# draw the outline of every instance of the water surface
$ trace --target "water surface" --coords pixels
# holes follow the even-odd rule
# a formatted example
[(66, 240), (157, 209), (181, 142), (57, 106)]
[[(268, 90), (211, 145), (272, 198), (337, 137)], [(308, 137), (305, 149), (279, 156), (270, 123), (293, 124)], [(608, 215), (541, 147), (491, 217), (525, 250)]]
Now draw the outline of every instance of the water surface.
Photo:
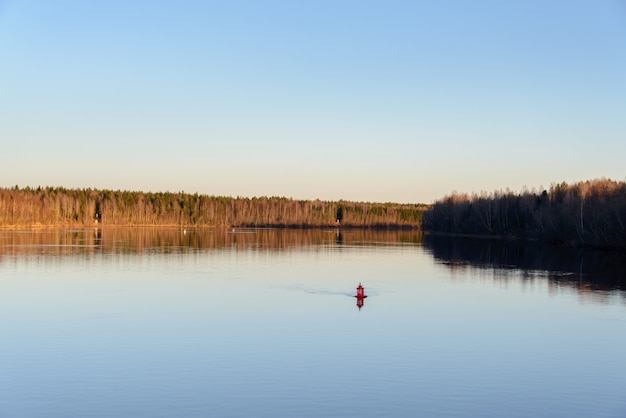
[[(562, 253), (553, 249), (480, 241), (443, 240), (405, 231), (382, 232), (347, 230), (196, 230), (140, 228), (41, 232), (0, 232), (0, 417), (224, 416), (319, 417), (439, 416), (444, 417), (626, 417), (626, 336), (626, 302), (621, 255), (603, 253)], [(360, 310), (354, 295), (361, 282), (368, 296)]]

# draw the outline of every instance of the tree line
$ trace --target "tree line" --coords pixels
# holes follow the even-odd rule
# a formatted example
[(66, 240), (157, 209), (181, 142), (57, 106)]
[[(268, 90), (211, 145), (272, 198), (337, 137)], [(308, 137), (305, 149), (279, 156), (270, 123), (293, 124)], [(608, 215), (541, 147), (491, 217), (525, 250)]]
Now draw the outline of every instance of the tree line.
[(228, 197), (186, 193), (125, 191), (116, 190), (70, 189), (59, 187), (15, 188), (0, 188), (0, 226), (5, 228), (16, 227), (51, 227), (63, 225), (136, 226), (217, 226), (240, 227), (319, 227), (335, 225), (346, 227), (389, 228), (418, 228), (427, 205), (416, 204), (378, 203), (342, 201), (298, 200), (282, 197)]
[(575, 246), (582, 245), (601, 247), (619, 247), (626, 248), (626, 183), (602, 178), (573, 184), (561, 183), (552, 185), (549, 190), (514, 193), (509, 190), (496, 192), (489, 194), (461, 194), (455, 193), (437, 201), (424, 215), (423, 228), (428, 231), (457, 234), (493, 236), (536, 239)]

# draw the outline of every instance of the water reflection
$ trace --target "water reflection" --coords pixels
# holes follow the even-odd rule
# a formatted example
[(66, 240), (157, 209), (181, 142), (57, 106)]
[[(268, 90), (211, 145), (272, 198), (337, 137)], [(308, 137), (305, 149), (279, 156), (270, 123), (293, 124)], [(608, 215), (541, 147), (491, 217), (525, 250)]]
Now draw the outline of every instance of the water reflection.
[(295, 230), (291, 229), (209, 228), (188, 229), (170, 228), (141, 228), (113, 228), (78, 230), (18, 231), (0, 231), (0, 257), (35, 254), (56, 256), (86, 254), (157, 254), (180, 253), (217, 249), (282, 251), (314, 246), (336, 246), (416, 244), (421, 242), (422, 235), (415, 231), (389, 231), (369, 230), (309, 229)]
[(431, 252), (437, 261), (449, 267), (453, 273), (461, 273), (469, 269), (499, 269), (503, 274), (497, 274), (498, 278), (507, 279), (507, 274), (529, 280), (539, 277), (547, 277), (549, 281), (549, 290), (555, 291), (562, 287), (571, 287), (577, 289), (581, 295), (595, 295), (595, 301), (601, 301), (608, 291), (616, 291), (626, 298), (626, 257), (624, 253), (590, 249), (561, 247), (538, 243), (528, 242), (450, 237), (434, 235), (424, 236), (423, 245), (427, 251)]
[(417, 231), (390, 231), (347, 229), (305, 229), (301, 230), (283, 229), (213, 228), (184, 229), (178, 228), (139, 228), (105, 228), (78, 230), (0, 231), (0, 263), (8, 258), (38, 260), (71, 256), (88, 258), (103, 254), (185, 254), (219, 250), (230, 251), (282, 252), (287, 251), (323, 251), (329, 247), (339, 251), (360, 246), (376, 246), (421, 245), (441, 264), (447, 266), (454, 276), (467, 277), (464, 272), (477, 269), (484, 272), (497, 270), (496, 279), (518, 278), (527, 281), (548, 279), (549, 291), (556, 291), (564, 287), (577, 289), (580, 295), (601, 298), (606, 296), (606, 291), (616, 291), (626, 298), (626, 253), (557, 247), (535, 243), (450, 237), (431, 235), (423, 236)]

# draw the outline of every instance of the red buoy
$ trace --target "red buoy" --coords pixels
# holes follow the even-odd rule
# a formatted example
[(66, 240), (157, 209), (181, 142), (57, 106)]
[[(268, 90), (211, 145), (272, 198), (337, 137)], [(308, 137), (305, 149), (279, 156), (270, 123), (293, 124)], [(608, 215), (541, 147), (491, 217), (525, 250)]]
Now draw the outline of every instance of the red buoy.
[(363, 298), (367, 297), (364, 292), (364, 289), (360, 282), (359, 285), (357, 288), (357, 292), (356, 297), (359, 298)]
[(364, 294), (364, 287), (359, 282), (359, 286), (357, 288), (357, 293), (355, 296), (357, 299), (357, 306), (359, 310), (363, 307), (364, 303), (364, 299), (368, 296)]

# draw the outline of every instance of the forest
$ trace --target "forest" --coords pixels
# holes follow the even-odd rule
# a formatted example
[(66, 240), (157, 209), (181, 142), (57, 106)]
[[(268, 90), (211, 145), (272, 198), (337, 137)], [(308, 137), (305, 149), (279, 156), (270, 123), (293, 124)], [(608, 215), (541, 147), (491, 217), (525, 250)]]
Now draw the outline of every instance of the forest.
[(288, 227), (322, 227), (333, 226), (371, 228), (391, 228), (414, 229), (420, 226), (426, 205), (414, 204), (379, 203), (340, 201), (302, 200), (280, 197), (222, 197), (188, 193), (121, 191), (85, 189), (69, 189), (60, 187), (14, 188), (0, 188), (0, 228), (7, 228), (75, 226), (161, 226)]
[(549, 190), (514, 193), (508, 190), (488, 194), (472, 195), (454, 193), (436, 202), (423, 216), (423, 227), (426, 231), (465, 235), (533, 239), (574, 246), (587, 246), (613, 248), (626, 248), (626, 183), (602, 178), (573, 184), (561, 183), (552, 185)]

